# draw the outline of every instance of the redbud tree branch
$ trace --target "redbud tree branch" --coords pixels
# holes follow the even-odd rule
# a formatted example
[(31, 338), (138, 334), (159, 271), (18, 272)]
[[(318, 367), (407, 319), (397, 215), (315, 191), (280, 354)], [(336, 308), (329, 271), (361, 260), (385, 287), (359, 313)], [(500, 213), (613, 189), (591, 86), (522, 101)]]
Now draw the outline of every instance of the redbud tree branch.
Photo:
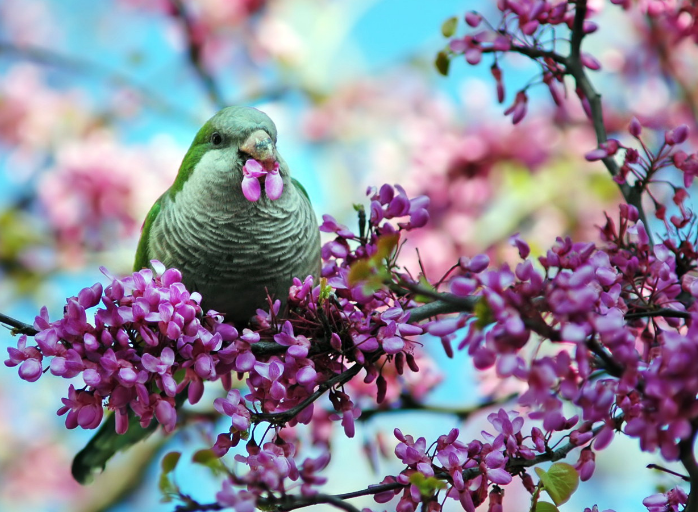
[[(258, 500), (257, 505), (264, 507), (264, 510), (271, 510), (280, 512), (285, 511), (289, 511), (314, 505), (324, 504), (328, 504), (347, 512), (360, 512), (359, 509), (337, 496), (318, 493), (312, 496), (297, 496), (287, 495), (280, 498), (270, 499), (263, 498)], [(217, 503), (200, 504), (193, 501), (184, 505), (180, 505), (175, 508), (175, 512), (202, 512), (222, 510), (226, 508)]]
[(32, 62), (43, 66), (56, 68), (86, 76), (95, 76), (116, 87), (123, 87), (134, 91), (150, 106), (159, 111), (174, 115), (178, 118), (199, 125), (199, 120), (191, 113), (185, 111), (178, 106), (163, 99), (162, 94), (157, 94), (149, 88), (137, 82), (134, 78), (122, 73), (115, 71), (95, 62), (80, 59), (62, 54), (50, 49), (29, 45), (23, 45), (19, 47), (9, 42), (0, 41), (0, 55)]
[(202, 45), (201, 36), (197, 34), (194, 22), (187, 11), (185, 4), (182, 0), (169, 0), (173, 11), (173, 16), (181, 21), (187, 45), (188, 58), (192, 65), (194, 70), (200, 79), (209, 98), (212, 103), (219, 108), (225, 107), (226, 103), (211, 73), (206, 69), (202, 59)]
[[(567, 69), (575, 81), (577, 87), (587, 99), (590, 107), (592, 124), (596, 134), (598, 145), (604, 143), (608, 140), (604, 122), (601, 95), (595, 90), (584, 69), (581, 58), (581, 45), (585, 34), (584, 29), (584, 22), (587, 11), (587, 0), (578, 0), (576, 4), (575, 17), (573, 22), (569, 56), (567, 60)], [(645, 226), (652, 246), (652, 236), (642, 204), (642, 188), (639, 181), (635, 186), (631, 186), (626, 183), (619, 184), (620, 191), (627, 203), (633, 206), (638, 210), (640, 218)], [(619, 174), (619, 166), (612, 156), (601, 159), (610, 174), (614, 177)]]
[(13, 335), (18, 334), (25, 334), (31, 336), (35, 336), (39, 332), (32, 326), (1, 313), (0, 314), (0, 324), (3, 324), (12, 328), (11, 331)]
[(355, 364), (343, 372), (338, 374), (319, 385), (317, 390), (310, 395), (299, 404), (285, 411), (277, 413), (258, 413), (252, 412), (251, 416), (252, 422), (257, 423), (264, 421), (277, 425), (281, 425), (286, 423), (301, 412), (304, 409), (323, 395), (328, 390), (336, 386), (340, 386), (350, 380), (364, 367), (359, 364)]
[[(287, 495), (280, 499), (260, 499), (257, 504), (264, 506), (266, 510), (272, 510), (280, 512), (294, 510), (321, 503), (327, 503), (343, 509), (352, 511), (358, 509), (352, 508), (343, 508), (339, 506), (339, 501), (401, 489), (407, 487), (407, 485), (396, 482), (372, 485), (362, 490), (334, 495), (319, 495), (321, 501), (313, 501), (313, 497)], [(539, 455), (531, 459), (515, 458), (510, 458), (505, 467), (510, 473), (515, 474), (526, 468), (547, 462), (554, 462), (564, 459), (573, 450), (582, 446), (569, 442), (559, 448)], [(213, 510), (221, 510), (218, 504), (201, 505), (197, 508), (178, 508), (177, 511), (187, 512)], [(482, 470), (478, 466), (464, 470), (462, 474), (465, 481), (471, 480), (482, 474)], [(605, 427), (605, 423), (592, 429), (592, 440)], [(438, 471), (434, 476), (440, 479), (449, 479), (450, 475)], [(615, 420), (620, 422), (620, 416)]]
[[(604, 122), (601, 96), (595, 89), (586, 73), (581, 58), (581, 47), (584, 36), (584, 22), (587, 11), (587, 0), (578, 0), (575, 4), (575, 16), (571, 30), (570, 51), (569, 55), (565, 57), (557, 52), (534, 47), (512, 44), (508, 51), (521, 54), (535, 60), (540, 59), (549, 59), (565, 67), (564, 73), (570, 75), (574, 80), (577, 88), (589, 102), (592, 125), (596, 135), (598, 145), (605, 143), (608, 139)], [(618, 185), (621, 192), (626, 202), (636, 208), (650, 238), (650, 244), (652, 244), (652, 236), (642, 204), (642, 186), (639, 181), (634, 187), (624, 183)], [(621, 171), (612, 155), (601, 160), (613, 178)], [(496, 53), (501, 51), (491, 47), (482, 49), (482, 53)]]
[(423, 404), (414, 399), (411, 395), (404, 394), (400, 396), (401, 402), (400, 406), (395, 408), (384, 408), (362, 409), (361, 416), (355, 421), (365, 422), (377, 415), (382, 415), (392, 413), (401, 413), (411, 411), (417, 411), (455, 416), (461, 421), (466, 419), (473, 414), (490, 407), (508, 402), (516, 398), (519, 394), (512, 394), (501, 399), (487, 399), (471, 407), (461, 408), (442, 407)]
[[(279, 501), (269, 502), (269, 505), (276, 505), (273, 510), (281, 512), (289, 511), (319, 504), (328, 504), (347, 512), (360, 512), (359, 509), (347, 502), (339, 496), (323, 494), (317, 494), (313, 496), (286, 496)], [(265, 500), (259, 500), (258, 505), (266, 506)]]
[(698, 464), (695, 457), (694, 450), (694, 445), (696, 434), (698, 427), (694, 421), (692, 425), (693, 429), (691, 436), (687, 439), (683, 440), (679, 443), (680, 459), (688, 473), (690, 481), (690, 490), (688, 494), (688, 501), (683, 512), (698, 512)]

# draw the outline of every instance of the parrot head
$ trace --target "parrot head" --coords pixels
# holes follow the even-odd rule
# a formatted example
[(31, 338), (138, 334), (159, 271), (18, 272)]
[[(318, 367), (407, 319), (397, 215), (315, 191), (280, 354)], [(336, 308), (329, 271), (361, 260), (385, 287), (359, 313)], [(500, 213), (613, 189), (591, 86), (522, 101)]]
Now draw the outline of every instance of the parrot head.
[(279, 156), (276, 149), (277, 131), (275, 125), (267, 115), (255, 108), (234, 106), (221, 110), (205, 123), (195, 137), (183, 161), (173, 186), (175, 193), (183, 187), (193, 174), (207, 173), (217, 182), (223, 177), (235, 184), (234, 190), (250, 201), (256, 201), (260, 196), (263, 188), (269, 198), (273, 200), (280, 198), (286, 180), (290, 179), (287, 166)]

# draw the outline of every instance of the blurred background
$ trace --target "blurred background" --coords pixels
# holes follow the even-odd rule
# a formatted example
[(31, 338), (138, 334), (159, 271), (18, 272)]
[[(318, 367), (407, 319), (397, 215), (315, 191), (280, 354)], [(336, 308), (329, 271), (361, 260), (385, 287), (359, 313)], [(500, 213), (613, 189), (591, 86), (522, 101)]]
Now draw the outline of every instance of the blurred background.
[[(105, 282), (100, 265), (119, 275), (130, 271), (141, 224), (151, 204), (172, 183), (183, 155), (200, 125), (222, 106), (245, 103), (267, 112), (278, 125), (280, 151), (309, 193), (319, 217), (326, 212), (352, 227), (356, 222), (353, 204), (365, 202), (365, 187), (399, 183), (412, 195), (430, 195), (432, 220), (426, 228), (416, 231), (402, 254), (405, 266), (419, 273), (419, 259), (428, 278), (436, 281), (461, 256), (487, 252), (496, 263), (517, 260), (508, 236), (520, 231), (535, 253), (544, 252), (561, 234), (595, 242), (605, 209), (615, 216), (619, 193), (601, 165), (584, 162), (583, 155), (597, 144), (571, 88), (568, 101), (556, 108), (545, 89), (531, 88), (528, 116), (516, 127), (503, 114), (518, 89), (536, 79), (536, 68), (523, 58), (507, 57), (501, 64), (507, 94), (503, 105), (498, 104), (488, 58), (475, 67), (457, 58), (448, 77), (439, 76), (433, 64), (436, 53), (448, 44), (439, 27), (450, 16), (461, 17), (474, 8), (496, 22), (492, 2), (464, 0), (131, 0), (0, 0), (0, 312), (29, 323), (44, 304), (55, 320), (67, 298), (95, 281)], [(160, 455), (175, 448), (186, 454), (210, 445), (212, 432), (195, 426), (167, 439), (158, 438), (116, 461), (92, 486), (80, 487), (70, 476), (70, 461), (92, 434), (83, 430), (67, 431), (56, 413), (70, 383), (50, 376), (30, 384), (18, 379), (16, 369), (0, 366), (0, 511), (172, 511), (174, 503), (161, 503), (157, 483)], [(610, 132), (624, 130), (633, 114), (658, 130), (684, 123), (695, 129), (695, 65), (695, 43), (676, 43), (644, 17), (600, 0), (591, 2), (600, 29), (584, 43), (603, 65), (593, 78), (604, 97)], [(465, 442), (479, 436), (490, 408), (463, 422), (452, 412), (479, 404), (484, 396), (506, 396), (517, 388), (488, 374), (476, 374), (464, 353), (448, 360), (438, 342), (424, 337), (423, 372), (407, 387), (431, 408), (453, 408), (439, 413), (394, 412), (370, 415), (360, 422), (355, 439), (335, 437), (326, 493), (355, 491), (400, 470), (392, 455), (394, 426), (430, 442), (453, 427), (461, 427)], [(645, 511), (640, 501), (658, 486), (676, 486), (678, 479), (643, 468), (660, 458), (640, 453), (636, 442), (618, 439), (597, 458), (597, 472), (561, 511), (581, 510), (594, 504), (619, 511)], [(201, 468), (181, 463), (174, 476), (183, 491), (204, 502), (212, 501), (220, 484)], [(511, 486), (504, 503), (528, 502), (528, 494)], [(0, 333), (1, 350), (17, 342), (4, 328)], [(383, 509), (368, 498), (353, 503)]]

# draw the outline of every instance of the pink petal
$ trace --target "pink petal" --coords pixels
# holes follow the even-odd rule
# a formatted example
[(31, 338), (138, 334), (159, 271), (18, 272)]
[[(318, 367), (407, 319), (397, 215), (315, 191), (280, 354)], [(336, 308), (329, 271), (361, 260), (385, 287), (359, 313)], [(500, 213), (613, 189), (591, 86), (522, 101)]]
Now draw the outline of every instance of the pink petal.
[(243, 194), (248, 201), (254, 202), (258, 200), (261, 194), (261, 188), (258, 179), (254, 177), (245, 176), (242, 181), (242, 188)]
[(262, 166), (259, 162), (253, 159), (248, 159), (243, 167), (243, 171), (244, 175), (256, 178), (263, 176), (266, 172)]
[(276, 200), (280, 198), (282, 194), (283, 190), (283, 181), (281, 176), (277, 172), (273, 172), (267, 174), (265, 181), (265, 187), (266, 193), (268, 198), (272, 200)]

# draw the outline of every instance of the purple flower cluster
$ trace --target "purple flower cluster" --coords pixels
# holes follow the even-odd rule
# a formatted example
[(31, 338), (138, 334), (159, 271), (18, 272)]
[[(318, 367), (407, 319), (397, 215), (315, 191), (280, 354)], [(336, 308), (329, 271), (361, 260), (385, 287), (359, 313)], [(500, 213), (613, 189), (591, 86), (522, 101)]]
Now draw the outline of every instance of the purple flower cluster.
[[(84, 289), (75, 297), (68, 299), (62, 319), (51, 322), (45, 307), (33, 324), (39, 332), (35, 337), (36, 346), (27, 346), (27, 336), (20, 338), (17, 348), (10, 348), (6, 366), (20, 365), (19, 375), (26, 380), (35, 381), (48, 369), (53, 375), (69, 378), (81, 375), (85, 385), (80, 390), (70, 385), (68, 398), (64, 398), (59, 414), (67, 414), (66, 427), (97, 428), (103, 416), (103, 403), (116, 414), (116, 431), (123, 434), (128, 428), (128, 409), (132, 410), (146, 427), (154, 417), (169, 432), (173, 431), (176, 423), (175, 396), (187, 388), (190, 403), (198, 402), (203, 391), (203, 381), (217, 379), (217, 352), (226, 338), (230, 338), (229, 326), (221, 325), (222, 317), (213, 314), (202, 316), (199, 293), (190, 294), (181, 282), (181, 274), (175, 269), (166, 270), (160, 262), (152, 261), (155, 272), (145, 269), (121, 279), (114, 279), (105, 290), (100, 283)], [(95, 309), (93, 324), (88, 319), (88, 311), (101, 303), (102, 307)], [(173, 375), (182, 369), (184, 376), (178, 383)], [(43, 365), (49, 357), (51, 363), (44, 369)]]
[(683, 506), (685, 506), (688, 500), (687, 494), (679, 487), (675, 487), (667, 492), (654, 494), (644, 499), (643, 503), (647, 508), (649, 512), (677, 512), (684, 509)]
[[(692, 246), (666, 241), (650, 247), (649, 238), (634, 206), (622, 205), (618, 225), (609, 218), (601, 233), (607, 244), (603, 251), (592, 244), (580, 244), (561, 238), (545, 255), (538, 258), (539, 270), (528, 257), (529, 247), (516, 236), (512, 240), (523, 260), (514, 271), (505, 266), (500, 269), (486, 269), (469, 261), (462, 262), (460, 274), (451, 279), (451, 290), (454, 295), (479, 297), (480, 305), (474, 312), (440, 319), (428, 325), (428, 333), (442, 337), (447, 345), (454, 339), (460, 339), (458, 349), (466, 349), (479, 369), (494, 367), (499, 378), (513, 377), (526, 383), (526, 389), (518, 401), (532, 409), (529, 418), (542, 420), (545, 432), (569, 431), (570, 442), (582, 447), (594, 438), (594, 451), (606, 447), (623, 424), (625, 434), (639, 438), (642, 450), (659, 450), (667, 461), (679, 458), (678, 442), (691, 438), (692, 424), (698, 417), (698, 384), (691, 362), (698, 358), (698, 332), (694, 332), (698, 313), (695, 299), (687, 310), (677, 299), (681, 292), (698, 298), (698, 287), (690, 276), (679, 277), (679, 262), (694, 261), (697, 255)], [(557, 350), (531, 359), (523, 353), (534, 335), (557, 344)], [(589, 479), (594, 468), (594, 453), (589, 449), (582, 451), (577, 466), (583, 479)], [(581, 417), (566, 417), (562, 411), (563, 400), (578, 405)], [(649, 319), (642, 316), (654, 310), (666, 311)], [(590, 431), (601, 426), (596, 436)], [(595, 374), (602, 369), (606, 375)]]
[[(326, 467), (330, 459), (329, 452), (325, 452), (316, 458), (306, 458), (299, 468), (294, 460), (295, 448), (294, 443), (286, 443), (277, 438), (277, 442), (269, 442), (260, 447), (253, 443), (248, 443), (246, 447), (248, 456), (236, 455), (235, 460), (249, 467), (249, 471), (242, 477), (233, 476), (230, 480), (225, 482), (223, 490), (217, 494), (217, 501), (220, 505), (233, 507), (238, 512), (244, 512), (248, 510), (254, 510), (258, 499), (271, 493), (277, 493), (283, 496), (289, 489), (289, 484), (301, 481), (301, 495), (306, 496), (311, 496), (317, 493), (313, 486), (325, 484), (326, 479), (316, 474)], [(247, 490), (236, 490), (232, 485), (245, 486)]]
[[(568, 65), (564, 58), (555, 53), (557, 40), (566, 38), (556, 36), (557, 28), (573, 29), (576, 15), (576, 3), (572, 1), (551, 2), (532, 0), (499, 0), (496, 5), (501, 14), (498, 24), (490, 24), (479, 13), (470, 12), (465, 15), (465, 22), (472, 31), (464, 36), (450, 38), (448, 59), (456, 55), (463, 55), (468, 64), (475, 65), (481, 62), (483, 54), (494, 54), (494, 60), (491, 71), (496, 83), (497, 97), (500, 104), (504, 101), (505, 95), (501, 69), (498, 65), (499, 57), (502, 53), (511, 52), (527, 55), (540, 67), (540, 79), (536, 81), (546, 85), (555, 104), (559, 106), (564, 102), (564, 75), (569, 74)], [(527, 86), (517, 92), (514, 101), (505, 111), (504, 115), (512, 115), (512, 124), (517, 124), (526, 116), (528, 99)], [(582, 53), (579, 57), (582, 66), (592, 70), (599, 70), (601, 66), (597, 59), (590, 54)], [(585, 19), (583, 23), (583, 34), (588, 34), (596, 31), (598, 27), (595, 22)], [(589, 103), (583, 92), (578, 88), (576, 92), (587, 111), (589, 110)], [(586, 9), (586, 18), (594, 13), (590, 9)]]
[[(386, 477), (382, 483), (400, 482), (405, 488), (377, 493), (374, 498), (379, 503), (389, 502), (395, 495), (401, 495), (395, 510), (402, 512), (414, 512), (426, 499), (430, 511), (441, 512), (443, 499), (439, 500), (438, 493), (427, 497), (415, 483), (414, 473), (419, 473), (426, 478), (438, 476), (446, 481), (444, 496), (459, 501), (465, 511), (472, 512), (487, 499), (489, 489), (496, 492), (497, 486), (511, 483), (516, 473), (528, 487), (531, 478), (524, 470), (510, 471), (507, 467), (508, 461), (520, 459), (530, 460), (548, 449), (539, 429), (534, 428), (530, 436), (523, 437), (521, 430), (525, 420), (515, 412), (501, 409), (497, 413), (489, 414), (488, 420), (497, 432), (497, 436), (483, 431), (486, 442), (475, 440), (467, 444), (458, 440), (459, 430), (454, 428), (446, 435), (442, 435), (429, 448), (422, 436), (415, 441), (412, 436), (403, 434), (399, 429), (395, 429), (394, 435), (400, 441), (395, 449), (395, 454), (407, 467), (399, 475)], [(471, 480), (463, 480), (469, 469), (476, 475)]]
[(680, 0), (668, 2), (664, 1), (655, 1), (633, 2), (630, 0), (611, 0), (611, 3), (619, 5), (624, 9), (627, 10), (635, 6), (639, 6), (643, 14), (647, 15), (667, 35), (669, 40), (675, 45), (680, 44), (684, 39), (688, 38), (692, 39), (694, 43), (698, 42), (698, 23), (695, 22), (698, 17), (698, 7), (690, 0)]

